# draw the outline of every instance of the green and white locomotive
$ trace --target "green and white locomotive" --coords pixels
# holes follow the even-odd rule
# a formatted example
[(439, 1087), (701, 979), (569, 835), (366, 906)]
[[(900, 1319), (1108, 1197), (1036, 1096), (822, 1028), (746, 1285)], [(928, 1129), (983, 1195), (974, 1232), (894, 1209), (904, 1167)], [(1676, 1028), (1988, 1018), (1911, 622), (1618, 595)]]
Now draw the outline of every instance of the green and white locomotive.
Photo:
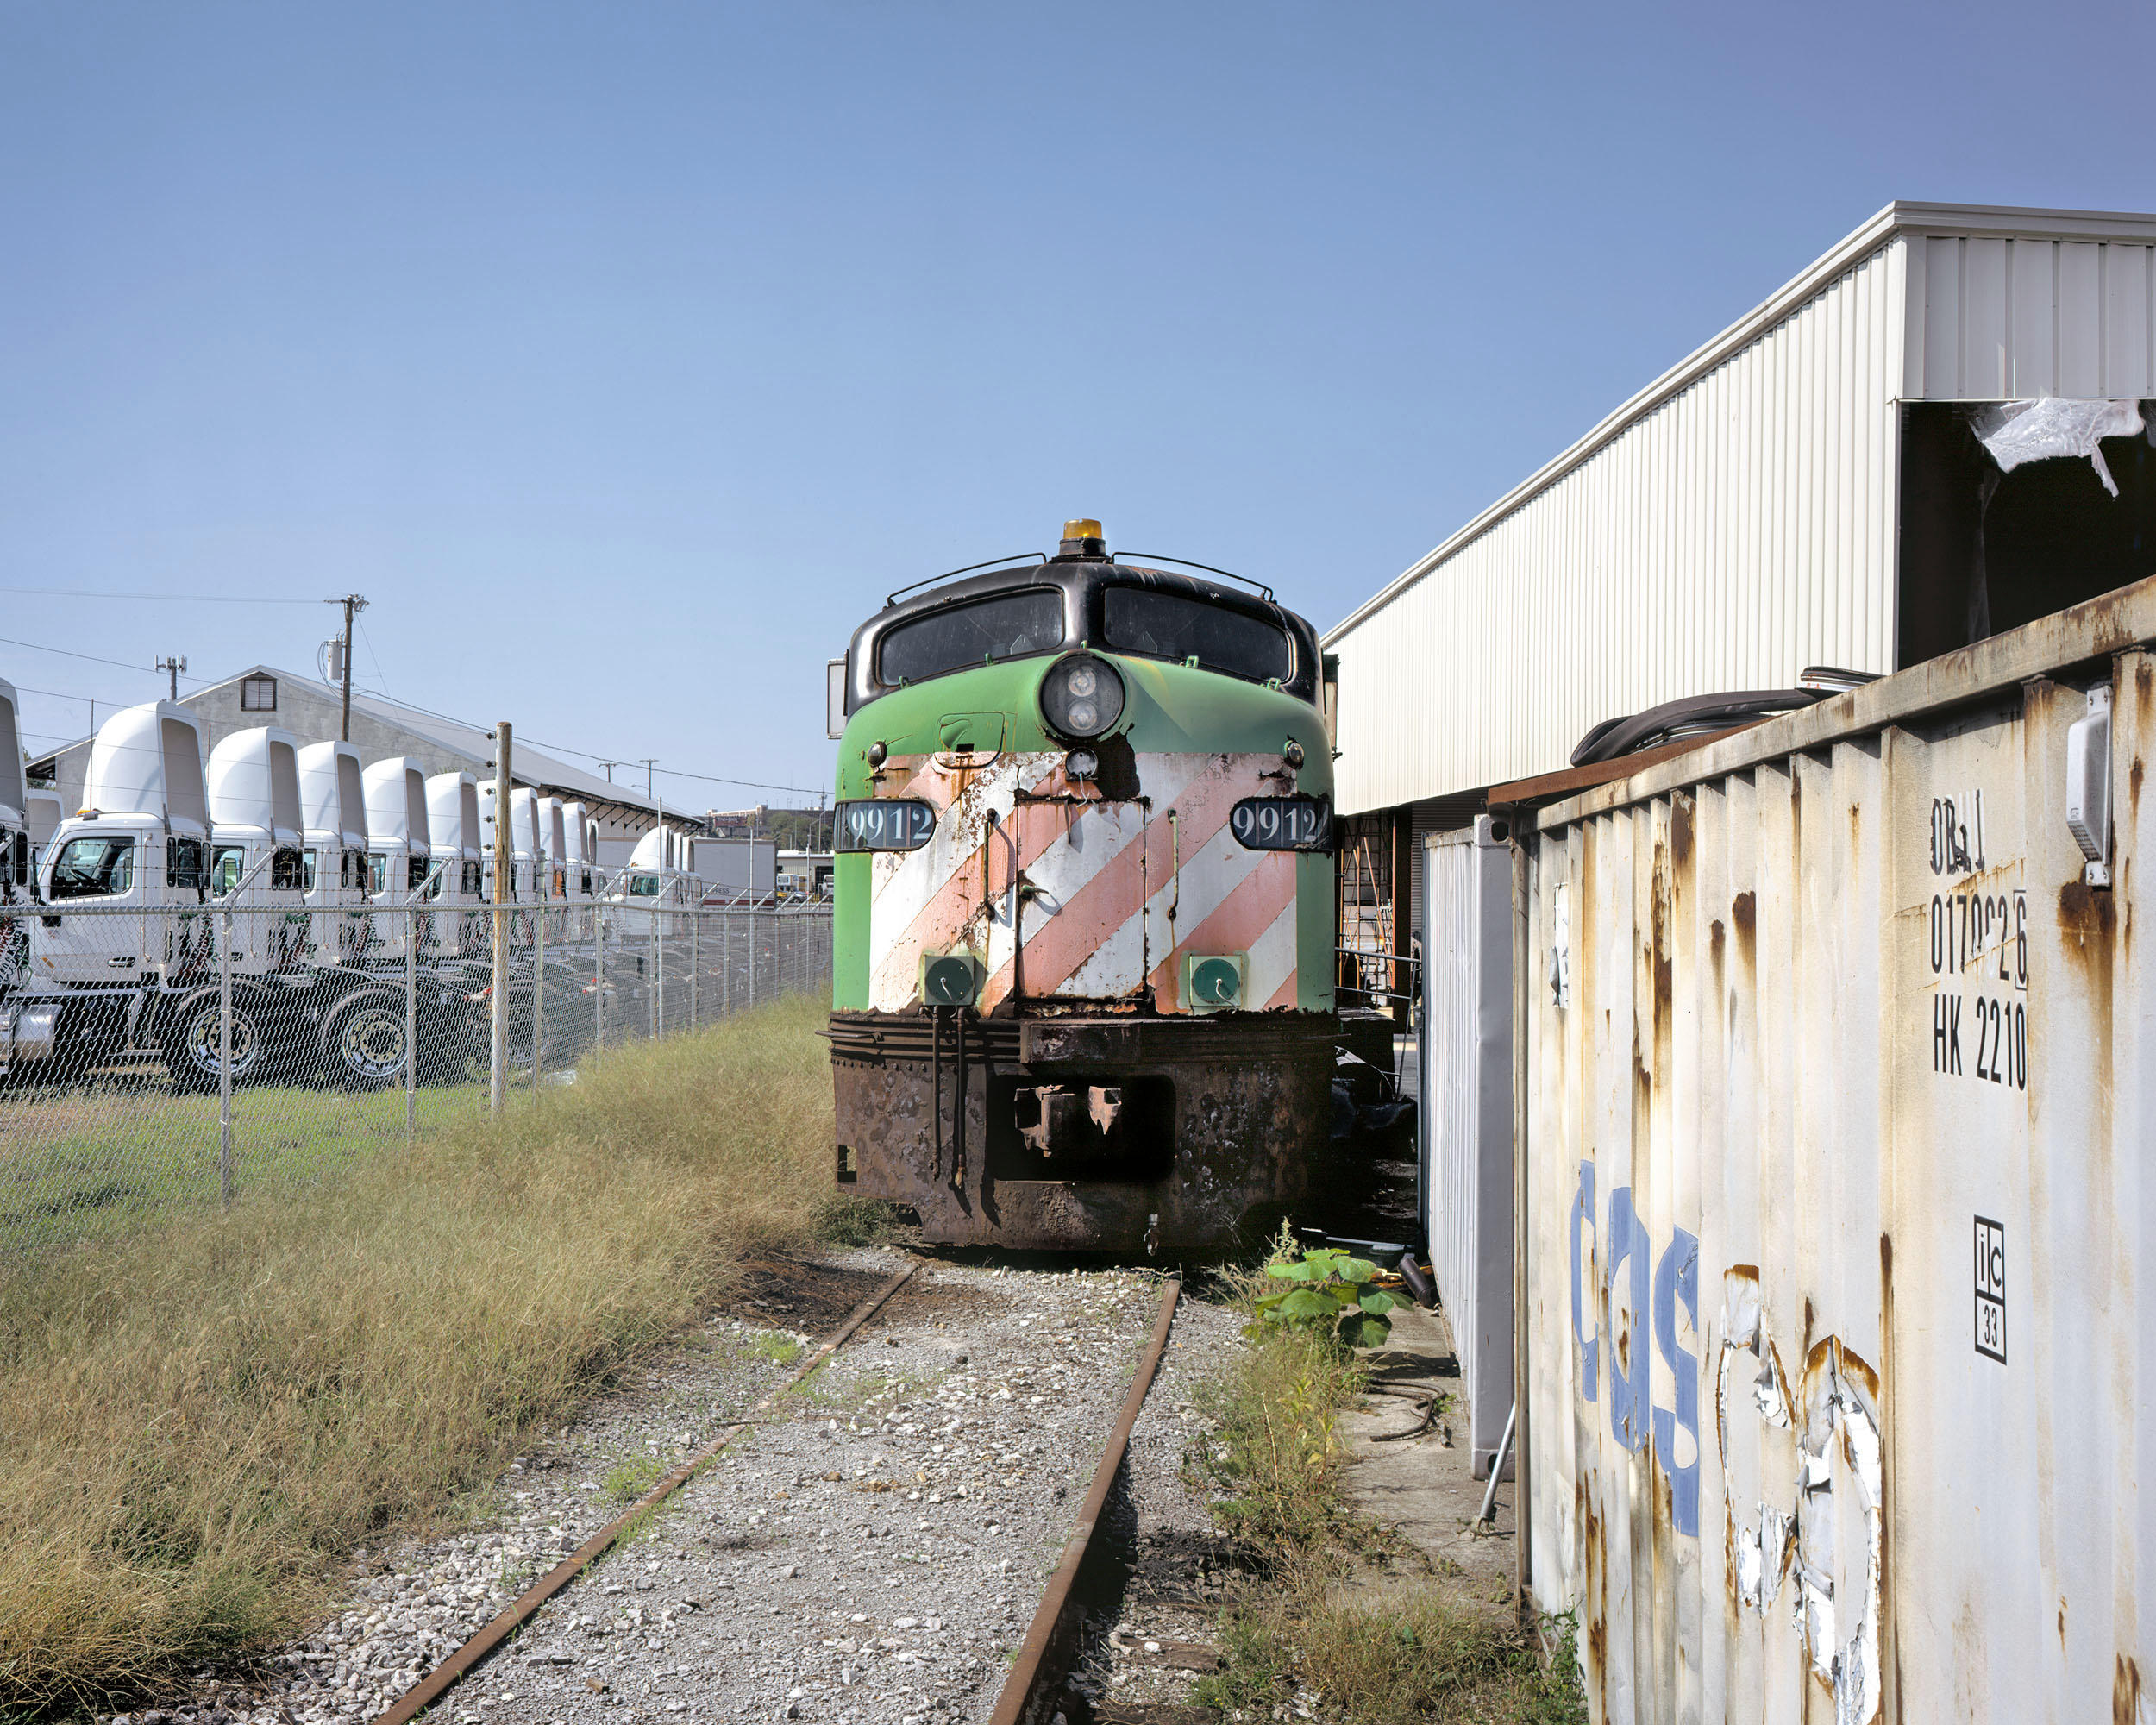
[(1263, 1234), (1308, 1194), (1326, 1149), (1334, 1051), (1332, 787), (1315, 630), (1258, 590), (1113, 559), (1096, 521), (1067, 522), (1056, 555), (958, 573), (912, 598), (901, 594), (857, 630), (833, 680), (838, 749), (833, 1051), (840, 1189), (910, 1206), (932, 1243), (1186, 1253), (1219, 1251)]

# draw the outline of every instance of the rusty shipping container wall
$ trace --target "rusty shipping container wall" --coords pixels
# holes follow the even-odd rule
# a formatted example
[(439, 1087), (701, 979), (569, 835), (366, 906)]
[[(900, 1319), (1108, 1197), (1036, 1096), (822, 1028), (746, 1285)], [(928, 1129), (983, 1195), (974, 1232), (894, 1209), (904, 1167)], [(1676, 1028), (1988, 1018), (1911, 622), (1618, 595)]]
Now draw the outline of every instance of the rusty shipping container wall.
[[(1609, 1720), (2137, 1720), (2156, 1590), (2156, 1274), (2143, 1266), (2156, 1231), (2156, 1000), (2134, 943), (2150, 906), (2139, 863), (2156, 853), (2156, 798), (2143, 783), (2156, 737), (2156, 580), (1992, 639), (1545, 811), (1526, 844), (1520, 983), (1526, 1034), (1522, 1221), (1527, 1585), (1541, 1609), (1579, 1613), (1581, 1659), (1595, 1716)], [(2095, 744), (2109, 693), (2109, 756)]]

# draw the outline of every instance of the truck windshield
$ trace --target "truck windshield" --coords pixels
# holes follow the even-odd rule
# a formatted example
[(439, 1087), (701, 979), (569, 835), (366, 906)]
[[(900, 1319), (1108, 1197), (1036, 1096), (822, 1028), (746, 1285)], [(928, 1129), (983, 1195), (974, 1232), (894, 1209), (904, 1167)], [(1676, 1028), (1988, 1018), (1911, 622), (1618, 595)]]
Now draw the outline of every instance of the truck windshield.
[(658, 875), (637, 875), (630, 877), (630, 895), (636, 897), (655, 898), (661, 895), (661, 881)]
[(465, 861), (461, 866), (461, 894), (467, 899), (478, 899), (483, 891), (481, 864), (475, 861)]
[(886, 685), (920, 681), (989, 662), (1051, 651), (1064, 642), (1063, 598), (1060, 588), (1029, 590), (995, 596), (938, 612), (899, 624), (884, 636), (879, 652), (879, 674)]
[(386, 890), (390, 859), (385, 853), (372, 853), (368, 857), (368, 889), (373, 894), (380, 895)]
[(1179, 662), (1195, 661), (1200, 668), (1255, 681), (1290, 678), (1294, 669), (1287, 631), (1267, 620), (1198, 599), (1140, 588), (1110, 587), (1104, 594), (1104, 644), (1116, 651)]
[(270, 869), (270, 887), (275, 890), (299, 890), (312, 884), (311, 867), (305, 862), (305, 853), (294, 849), (279, 849), (273, 853)]
[(243, 846), (235, 844), (217, 844), (211, 849), (209, 891), (213, 897), (221, 898), (227, 896), (235, 889), (245, 872), (246, 853)]
[(134, 841), (127, 837), (88, 837), (72, 839), (61, 849), (54, 865), (49, 898), (53, 900), (126, 894), (132, 889)]
[[(414, 855), (408, 860), (406, 891), (417, 893), (426, 888), (425, 896), (429, 899), (438, 897), (440, 888), (439, 877), (433, 875), (431, 859)], [(429, 876), (433, 876), (433, 884), (429, 889)]]

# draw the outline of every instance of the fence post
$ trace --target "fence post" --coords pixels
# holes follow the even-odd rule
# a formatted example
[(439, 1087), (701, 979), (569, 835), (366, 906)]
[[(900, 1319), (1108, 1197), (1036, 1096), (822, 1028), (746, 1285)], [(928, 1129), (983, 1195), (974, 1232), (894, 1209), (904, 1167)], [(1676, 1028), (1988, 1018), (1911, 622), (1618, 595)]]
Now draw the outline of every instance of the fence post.
[(506, 907), (513, 879), (514, 856), (511, 840), (511, 726), (505, 720), (496, 727), (495, 858), (490, 1037), (490, 1114), (499, 1116), (505, 1100), (508, 1026), (507, 1016), (509, 913)]
[(747, 961), (748, 1006), (753, 1010), (757, 1002), (757, 922), (759, 913), (752, 908), (749, 913), (749, 925), (746, 957)]
[(231, 1040), (232, 1021), (231, 962), (233, 932), (233, 913), (229, 904), (222, 913), (219, 954), (219, 1105), (220, 1124), (219, 1176), (221, 1211), (229, 1211), (232, 1195), (231, 1098)]
[(416, 908), (409, 910), (404, 969), (406, 1053), (405, 1059), (406, 1148), (411, 1150), (415, 1134), (416, 1115), (416, 1073), (417, 1057), (416, 1030), (416, 954), (421, 925), (421, 914)]
[(731, 1015), (731, 951), (734, 915), (729, 912), (723, 914), (721, 919), (721, 946), (722, 1017)]
[(655, 901), (651, 914), (652, 996), (651, 1035), (655, 1041), (663, 1032), (663, 919)]
[(599, 900), (593, 905), (593, 956), (595, 1020), (595, 1048), (603, 1051), (605, 1024), (604, 902)]
[(697, 1028), (699, 1006), (700, 964), (700, 932), (702, 913), (700, 906), (691, 913), (691, 963), (690, 970), (691, 989), (689, 1028), (693, 1033)]
[(531, 1051), (532, 1082), (535, 1092), (539, 1084), (541, 1071), (541, 1051), (544, 1028), (544, 970), (545, 930), (548, 914), (542, 900), (535, 919), (535, 967), (531, 1020)]

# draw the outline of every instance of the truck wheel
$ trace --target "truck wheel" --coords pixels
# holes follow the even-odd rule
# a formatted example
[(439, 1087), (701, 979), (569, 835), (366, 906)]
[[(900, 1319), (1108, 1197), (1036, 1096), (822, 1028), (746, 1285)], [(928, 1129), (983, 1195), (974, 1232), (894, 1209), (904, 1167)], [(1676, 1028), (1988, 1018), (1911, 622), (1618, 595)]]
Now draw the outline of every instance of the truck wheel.
[(322, 1038), (323, 1057), (333, 1082), (358, 1091), (381, 1089), (402, 1083), (411, 1047), (406, 1033), (405, 1003), (401, 994), (385, 991), (363, 991), (335, 1007), (325, 1021)]
[[(160, 1044), (175, 1089), (181, 1092), (215, 1092), (219, 1087), (221, 1006), (219, 990), (213, 986), (188, 994), (167, 1011)], [(230, 1037), (231, 1082), (235, 1088), (262, 1081), (269, 1068), (275, 1035), (268, 1001), (253, 988), (236, 988), (233, 990)]]

